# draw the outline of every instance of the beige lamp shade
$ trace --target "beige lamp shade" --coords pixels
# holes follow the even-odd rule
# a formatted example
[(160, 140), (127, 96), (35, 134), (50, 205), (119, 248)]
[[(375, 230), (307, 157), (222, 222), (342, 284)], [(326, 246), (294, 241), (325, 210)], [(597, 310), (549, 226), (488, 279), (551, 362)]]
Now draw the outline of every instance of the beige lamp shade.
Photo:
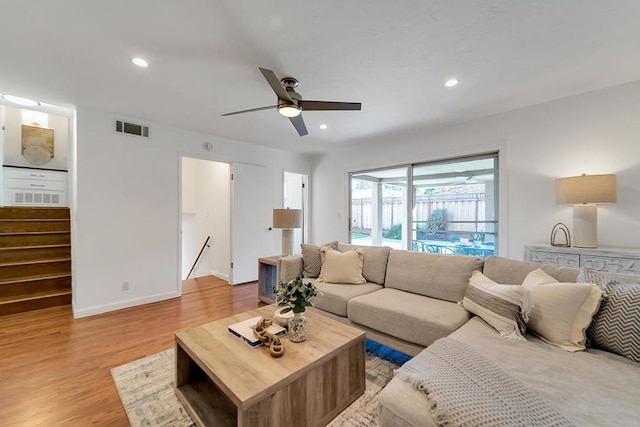
[(302, 228), (302, 209), (273, 209), (273, 228), (287, 229)]
[(617, 196), (616, 188), (617, 184), (616, 174), (588, 175), (584, 174), (580, 176), (562, 178), (556, 179), (556, 204), (592, 204), (615, 203)]
[(584, 175), (556, 179), (556, 204), (573, 204), (573, 230), (574, 234), (573, 243), (574, 247), (591, 248), (597, 248), (597, 204), (608, 203), (615, 203), (617, 197), (616, 188), (617, 182), (615, 174), (591, 175)]

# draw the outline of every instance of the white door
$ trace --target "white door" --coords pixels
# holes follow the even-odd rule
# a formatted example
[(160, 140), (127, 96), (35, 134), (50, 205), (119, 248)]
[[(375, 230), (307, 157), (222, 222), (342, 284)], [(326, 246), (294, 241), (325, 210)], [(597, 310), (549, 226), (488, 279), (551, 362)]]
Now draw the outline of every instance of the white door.
[(231, 168), (232, 175), (231, 186), (231, 198), (232, 202), (231, 213), (231, 261), (232, 265), (229, 283), (233, 285), (243, 283), (255, 281), (258, 279), (258, 258), (273, 255), (280, 253), (276, 246), (277, 240), (275, 234), (278, 230), (269, 230), (272, 225), (272, 213), (274, 201), (274, 190), (272, 184), (272, 176), (269, 169), (265, 167), (236, 163), (232, 163)]

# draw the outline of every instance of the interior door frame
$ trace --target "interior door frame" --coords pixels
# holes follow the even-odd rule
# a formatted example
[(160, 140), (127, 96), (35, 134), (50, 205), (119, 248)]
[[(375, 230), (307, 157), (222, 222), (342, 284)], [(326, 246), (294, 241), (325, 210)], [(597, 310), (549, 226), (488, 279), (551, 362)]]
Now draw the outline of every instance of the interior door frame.
[(309, 200), (310, 189), (309, 176), (307, 172), (295, 170), (283, 169), (282, 174), (282, 182), (283, 186), (282, 191), (282, 207), (285, 208), (285, 202), (284, 185), (286, 181), (286, 173), (300, 175), (304, 186), (304, 190), (302, 194), (302, 199), (303, 221), (302, 234), (301, 239), (302, 243), (307, 243), (309, 240), (309, 221), (310, 217)]
[[(203, 155), (199, 155), (191, 152), (178, 151), (177, 155), (178, 169), (178, 190), (176, 234), (178, 242), (177, 247), (177, 289), (181, 297), (182, 295), (182, 245), (182, 214), (183, 216), (182, 207), (182, 178), (183, 180), (182, 161), (185, 156), (186, 157), (191, 159), (215, 162), (227, 164), (231, 166), (230, 162), (214, 159)], [(231, 248), (229, 248), (229, 252), (231, 255)]]

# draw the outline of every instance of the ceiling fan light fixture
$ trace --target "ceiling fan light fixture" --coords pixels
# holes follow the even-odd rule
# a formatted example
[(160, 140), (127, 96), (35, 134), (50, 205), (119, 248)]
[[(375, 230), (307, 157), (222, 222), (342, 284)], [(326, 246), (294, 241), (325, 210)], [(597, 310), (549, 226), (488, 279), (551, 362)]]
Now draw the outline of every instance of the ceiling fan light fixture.
[(302, 111), (300, 107), (296, 105), (292, 104), (286, 104), (278, 106), (278, 112), (282, 115), (289, 118), (296, 117), (300, 115)]

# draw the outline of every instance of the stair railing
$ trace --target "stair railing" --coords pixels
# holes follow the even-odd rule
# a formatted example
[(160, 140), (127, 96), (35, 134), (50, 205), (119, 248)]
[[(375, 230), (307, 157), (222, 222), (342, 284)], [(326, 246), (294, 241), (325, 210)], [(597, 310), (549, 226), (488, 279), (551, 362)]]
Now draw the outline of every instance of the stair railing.
[(209, 236), (208, 235), (195, 261), (192, 266), (190, 271), (185, 280), (189, 278), (196, 266), (202, 254), (205, 249), (205, 247), (210, 247), (210, 245), (208, 243), (211, 237)]

